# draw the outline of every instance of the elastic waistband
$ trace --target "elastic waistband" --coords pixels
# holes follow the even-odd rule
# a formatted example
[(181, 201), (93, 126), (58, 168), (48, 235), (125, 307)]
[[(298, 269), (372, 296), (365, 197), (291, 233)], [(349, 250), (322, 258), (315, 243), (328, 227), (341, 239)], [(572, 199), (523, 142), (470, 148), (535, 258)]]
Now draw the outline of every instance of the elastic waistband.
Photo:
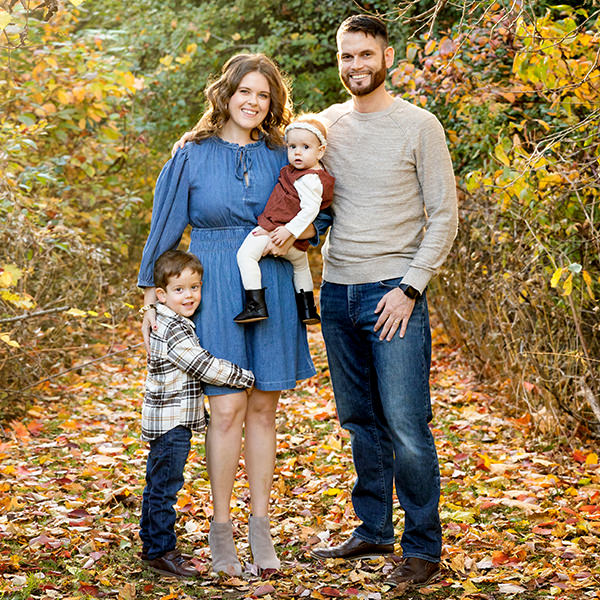
[(240, 245), (248, 234), (256, 225), (250, 225), (246, 226), (227, 227), (217, 228), (193, 228), (191, 232), (191, 245), (197, 247), (203, 245), (213, 245), (217, 243), (224, 249), (229, 246), (236, 248)]

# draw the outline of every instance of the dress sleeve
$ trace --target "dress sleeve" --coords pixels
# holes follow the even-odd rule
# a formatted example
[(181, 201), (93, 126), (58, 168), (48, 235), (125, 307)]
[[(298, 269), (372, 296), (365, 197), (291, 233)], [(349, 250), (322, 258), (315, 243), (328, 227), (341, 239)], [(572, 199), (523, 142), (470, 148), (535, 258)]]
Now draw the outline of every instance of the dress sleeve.
[(318, 213), (321, 205), (323, 193), (323, 187), (318, 175), (314, 173), (309, 173), (299, 178), (294, 182), (294, 186), (298, 194), (300, 201), (300, 210), (293, 219), (286, 223), (285, 228), (289, 231), (297, 238), (314, 220)]
[(174, 157), (165, 164), (158, 178), (155, 189), (150, 232), (143, 251), (138, 280), (138, 287), (154, 287), (153, 272), (156, 259), (164, 252), (177, 246), (186, 227), (189, 222), (188, 199), (189, 191), (189, 177), (188, 154), (185, 147), (177, 151)]

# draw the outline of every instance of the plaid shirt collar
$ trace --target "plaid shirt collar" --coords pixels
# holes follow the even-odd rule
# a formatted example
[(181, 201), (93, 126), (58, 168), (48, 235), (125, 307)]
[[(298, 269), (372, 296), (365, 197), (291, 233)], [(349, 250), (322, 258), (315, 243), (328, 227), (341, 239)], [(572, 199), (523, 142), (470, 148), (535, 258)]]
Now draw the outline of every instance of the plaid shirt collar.
[(195, 329), (195, 323), (191, 319), (177, 313), (166, 305), (157, 301), (155, 304), (156, 311), (162, 315), (168, 318), (178, 320), (190, 325)]

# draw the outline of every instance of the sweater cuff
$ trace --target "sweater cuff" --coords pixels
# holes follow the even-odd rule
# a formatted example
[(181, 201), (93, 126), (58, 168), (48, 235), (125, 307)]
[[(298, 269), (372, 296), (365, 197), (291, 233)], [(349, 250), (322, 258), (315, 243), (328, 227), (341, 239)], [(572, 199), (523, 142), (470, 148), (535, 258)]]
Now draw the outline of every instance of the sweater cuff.
[(402, 283), (409, 285), (418, 290), (422, 294), (427, 286), (433, 274), (433, 273), (427, 270), (411, 267), (402, 278)]

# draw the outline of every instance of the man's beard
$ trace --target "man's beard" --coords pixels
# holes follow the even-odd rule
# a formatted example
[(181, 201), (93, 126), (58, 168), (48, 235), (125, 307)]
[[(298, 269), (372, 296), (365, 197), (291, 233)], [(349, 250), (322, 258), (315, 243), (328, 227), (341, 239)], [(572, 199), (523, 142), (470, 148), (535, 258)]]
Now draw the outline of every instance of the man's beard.
[(381, 68), (374, 72), (371, 72), (371, 83), (365, 87), (359, 87), (355, 89), (352, 88), (357, 84), (353, 84), (349, 74), (347, 73), (340, 74), (342, 83), (346, 89), (351, 95), (358, 96), (367, 95), (384, 83), (387, 73), (387, 68), (385, 62), (385, 57), (382, 57)]

